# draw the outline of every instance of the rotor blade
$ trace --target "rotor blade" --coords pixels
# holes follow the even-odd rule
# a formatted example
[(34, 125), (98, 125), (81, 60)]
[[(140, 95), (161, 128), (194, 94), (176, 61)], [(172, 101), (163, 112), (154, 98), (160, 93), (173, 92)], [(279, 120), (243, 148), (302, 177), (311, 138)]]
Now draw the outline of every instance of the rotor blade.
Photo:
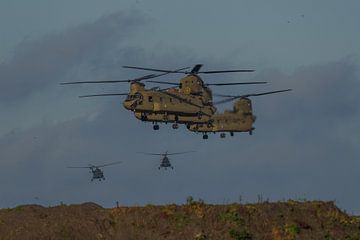
[(92, 168), (90, 167), (75, 167), (69, 166), (71, 167), (66, 167), (69, 168)]
[(100, 94), (86, 95), (82, 95), (78, 97), (80, 98), (91, 97), (106, 96), (126, 96), (129, 94), (127, 93), (110, 93), (108, 94)]
[[(99, 84), (111, 83), (128, 82), (134, 81), (132, 80), (103, 80), (105, 81), (100, 80), (98, 81), (85, 81), (69, 82), (64, 82), (60, 83), (60, 85), (64, 85), (79, 84), (96, 84), (101, 83)], [(148, 79), (147, 77), (146, 79)]]
[(276, 91), (266, 92), (255, 94), (248, 94), (240, 96), (238, 96), (238, 98), (241, 97), (245, 97), (258, 96), (267, 95), (277, 93), (289, 91), (292, 91), (292, 89), (286, 89), (284, 90), (280, 90)]
[(213, 96), (220, 97), (230, 98), (237, 97), (237, 96), (232, 95), (228, 95), (222, 94), (213, 93)]
[(165, 154), (167, 155), (176, 155), (189, 153), (194, 152), (196, 151), (187, 151), (185, 152), (180, 152), (170, 153)]
[(98, 165), (93, 166), (95, 167), (99, 167), (97, 168), (108, 166), (122, 163), (122, 161), (118, 161), (117, 162), (107, 163), (109, 164)]
[(256, 70), (222, 70), (218, 71), (207, 71), (197, 72), (199, 73), (210, 74), (217, 73), (221, 73), (236, 72), (253, 72)]
[(64, 82), (59, 84), (61, 85), (80, 84), (100, 84), (111, 83), (115, 83), (128, 82), (128, 83), (136, 81), (140, 81), (148, 79), (150, 79), (166, 75), (172, 73), (176, 73), (186, 69), (189, 69), (187, 68), (181, 68), (171, 71), (166, 71), (165, 73), (159, 74), (151, 74), (147, 75), (137, 78), (125, 80), (107, 80), (89, 81), (84, 81), (68, 82)]
[(127, 68), (134, 69), (150, 71), (160, 72), (167, 73), (186, 73), (181, 70), (184, 70), (190, 68), (188, 67), (187, 67), (175, 70), (165, 70), (161, 69), (147, 68), (142, 67), (128, 66), (123, 66), (123, 68)]
[(266, 92), (255, 94), (250, 94), (234, 96), (232, 95), (226, 95), (216, 94), (216, 96), (225, 97), (230, 99), (228, 99), (223, 100), (213, 103), (216, 104), (221, 104), (225, 103), (230, 102), (236, 99), (245, 97), (258, 96), (267, 95), (277, 93), (289, 91), (292, 91), (292, 89), (287, 89), (283, 90), (280, 90), (276, 91)]
[(235, 83), (207, 83), (204, 85), (209, 86), (219, 86), (234, 85), (244, 85), (259, 84), (265, 84), (268, 82), (239, 82)]
[(150, 80), (146, 82), (156, 83), (163, 84), (174, 85), (178, 86), (181, 84), (177, 83), (162, 81), (156, 81)]
[(136, 152), (139, 153), (147, 155), (153, 155), (162, 156), (166, 154), (161, 153), (154, 153), (140, 152)]
[(69, 82), (65, 82), (59, 84), (61, 85), (80, 84), (97, 84), (114, 83), (120, 83), (125, 82), (127, 83), (145, 80), (148, 79), (150, 79), (162, 76), (167, 74), (169, 73), (165, 73), (161, 74), (151, 74), (143, 76), (138, 78), (123, 80), (106, 80), (88, 81), (83, 81)]
[(203, 65), (201, 64), (196, 64), (190, 72), (191, 74), (195, 74), (199, 73), (199, 71)]
[(225, 103), (230, 102), (240, 97), (233, 97), (228, 99), (227, 99), (216, 102), (214, 102), (215, 105), (220, 104), (221, 104)]

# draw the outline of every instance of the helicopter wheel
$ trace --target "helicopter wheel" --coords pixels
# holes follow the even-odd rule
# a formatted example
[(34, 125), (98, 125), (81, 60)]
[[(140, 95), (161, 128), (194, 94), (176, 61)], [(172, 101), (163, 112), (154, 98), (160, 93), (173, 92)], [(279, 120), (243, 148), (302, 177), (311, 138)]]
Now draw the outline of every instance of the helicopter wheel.
[(225, 138), (226, 136), (226, 134), (225, 133), (221, 133), (220, 136), (221, 138)]
[(160, 125), (156, 124), (154, 125), (153, 126), (154, 131), (155, 130), (159, 130), (159, 126)]
[(252, 135), (253, 133), (253, 131), (251, 129), (249, 132), (249, 135)]
[(178, 129), (179, 127), (180, 126), (176, 123), (175, 122), (172, 126), (173, 129)]
[(208, 135), (206, 134), (204, 134), (203, 137), (203, 139), (208, 139)]
[(234, 132), (230, 132), (230, 136), (234, 137), (232, 136), (234, 136)]
[(186, 124), (187, 129), (190, 129), (191, 125), (190, 124)]

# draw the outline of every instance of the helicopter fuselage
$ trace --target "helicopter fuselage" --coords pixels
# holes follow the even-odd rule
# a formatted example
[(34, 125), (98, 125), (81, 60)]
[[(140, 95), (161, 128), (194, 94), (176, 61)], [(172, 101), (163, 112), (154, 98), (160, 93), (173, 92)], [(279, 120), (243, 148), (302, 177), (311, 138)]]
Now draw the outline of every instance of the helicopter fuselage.
[(143, 121), (160, 122), (193, 123), (207, 123), (216, 110), (212, 103), (212, 97), (211, 92), (208, 88), (203, 86), (202, 80), (197, 75), (190, 75), (180, 80), (180, 88), (174, 87), (162, 91), (150, 89), (145, 89), (145, 84), (137, 82), (132, 82), (130, 86), (130, 92), (123, 105), (126, 109), (134, 112), (136, 118)]
[(169, 158), (166, 156), (164, 156), (161, 160), (161, 162), (159, 168), (159, 169), (163, 168), (167, 169), (168, 168), (172, 168), (173, 170), (173, 167), (170, 162)]
[(101, 179), (105, 180), (105, 178), (103, 172), (100, 168), (91, 168), (91, 171), (93, 175), (91, 181), (95, 180), (93, 179), (97, 179), (101, 180)]
[(253, 129), (254, 131), (253, 124), (257, 117), (253, 115), (252, 110), (251, 100), (247, 98), (242, 98), (235, 102), (233, 110), (226, 110), (222, 113), (214, 114), (211, 119), (211, 125), (206, 124), (192, 124), (189, 126), (189, 130), (195, 132), (200, 132), (204, 133), (213, 132), (228, 132), (232, 133), (237, 132), (247, 132), (251, 133)]

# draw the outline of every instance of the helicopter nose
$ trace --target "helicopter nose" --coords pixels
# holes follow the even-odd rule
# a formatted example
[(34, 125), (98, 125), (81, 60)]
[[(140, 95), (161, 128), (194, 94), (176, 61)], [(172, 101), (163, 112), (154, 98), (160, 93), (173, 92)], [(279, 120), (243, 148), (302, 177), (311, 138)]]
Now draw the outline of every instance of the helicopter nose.
[(131, 101), (127, 100), (123, 102), (123, 105), (125, 109), (130, 110), (134, 110), (134, 105), (135, 107), (134, 102), (135, 104), (134, 100), (129, 100)]

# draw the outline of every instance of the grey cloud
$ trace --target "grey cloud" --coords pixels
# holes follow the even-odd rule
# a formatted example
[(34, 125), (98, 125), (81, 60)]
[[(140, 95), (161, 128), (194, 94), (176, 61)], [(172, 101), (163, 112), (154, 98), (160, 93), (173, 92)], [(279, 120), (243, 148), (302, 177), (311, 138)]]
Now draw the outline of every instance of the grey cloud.
[(95, 61), (112, 49), (116, 49), (124, 40), (128, 40), (130, 35), (137, 27), (145, 24), (145, 18), (137, 13), (127, 13), (119, 12), (104, 17), (92, 23), (86, 24), (71, 28), (61, 33), (55, 34), (50, 34), (37, 40), (27, 40), (21, 43), (16, 49), (13, 57), (9, 62), (5, 63), (0, 66), (0, 77), (1, 81), (0, 96), (0, 102), (10, 102), (23, 99), (35, 92), (38, 92), (52, 84), (56, 84), (61, 80), (72, 70), (87, 62)]

